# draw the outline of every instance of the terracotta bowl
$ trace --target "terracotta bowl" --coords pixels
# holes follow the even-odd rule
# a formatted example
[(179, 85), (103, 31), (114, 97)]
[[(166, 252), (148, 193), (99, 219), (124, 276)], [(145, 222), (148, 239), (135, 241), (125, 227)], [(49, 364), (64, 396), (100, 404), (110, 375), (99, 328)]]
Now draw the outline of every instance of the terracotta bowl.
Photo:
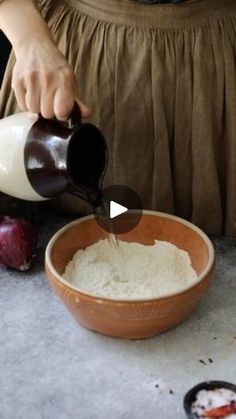
[(199, 279), (197, 284), (177, 294), (171, 294), (163, 298), (158, 298), (139, 300), (119, 300), (99, 297), (79, 290), (62, 278), (66, 266), (78, 249), (84, 248), (108, 236), (106, 232), (99, 227), (95, 220), (93, 215), (81, 218), (65, 226), (54, 235), (48, 244), (46, 251), (45, 263), (47, 275), (51, 286), (81, 325), (89, 329), (108, 335), (129, 338), (146, 338), (165, 331), (179, 324), (189, 315), (206, 292), (212, 280), (214, 271), (214, 250), (210, 241), (202, 231), (191, 223), (177, 217), (162, 213), (148, 211), (144, 211), (141, 221), (132, 231), (121, 235), (120, 239), (127, 241), (133, 241), (148, 245), (153, 244), (155, 239), (168, 241), (189, 252), (193, 267), (197, 272)]

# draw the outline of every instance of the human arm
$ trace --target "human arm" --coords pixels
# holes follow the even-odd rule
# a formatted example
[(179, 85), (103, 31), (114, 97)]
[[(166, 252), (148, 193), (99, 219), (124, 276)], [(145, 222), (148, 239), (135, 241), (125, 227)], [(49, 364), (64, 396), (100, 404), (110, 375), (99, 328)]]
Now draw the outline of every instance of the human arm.
[(79, 98), (79, 91), (77, 82), (73, 70), (57, 47), (46, 23), (41, 16), (34, 1), (32, 0), (3, 0), (0, 4), (0, 27), (11, 43), (16, 57), (16, 62), (12, 76), (12, 87), (15, 93), (17, 101), (22, 111), (39, 112), (46, 118), (51, 118), (55, 116), (59, 119), (66, 119), (69, 115), (75, 101), (79, 104), (83, 117), (90, 116), (90, 110), (82, 102)]

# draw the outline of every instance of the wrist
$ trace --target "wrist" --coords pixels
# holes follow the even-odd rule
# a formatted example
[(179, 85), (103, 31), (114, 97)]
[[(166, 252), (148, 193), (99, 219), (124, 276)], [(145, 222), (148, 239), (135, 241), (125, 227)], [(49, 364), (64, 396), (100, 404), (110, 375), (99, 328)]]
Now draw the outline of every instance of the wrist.
[(21, 37), (16, 38), (18, 39), (12, 41), (13, 50), (14, 50), (16, 57), (25, 49), (27, 50), (28, 49), (30, 45), (35, 45), (36, 49), (38, 44), (39, 45), (47, 44), (47, 45), (51, 44), (51, 46), (55, 46), (55, 44), (49, 31), (50, 30), (46, 31), (33, 32), (21, 34)]
[(17, 56), (19, 50), (25, 47), (32, 42), (41, 42), (50, 41), (54, 43), (51, 33), (46, 23), (42, 17), (35, 1), (36, 0), (4, 0), (0, 5), (0, 27), (3, 31), (11, 43)]

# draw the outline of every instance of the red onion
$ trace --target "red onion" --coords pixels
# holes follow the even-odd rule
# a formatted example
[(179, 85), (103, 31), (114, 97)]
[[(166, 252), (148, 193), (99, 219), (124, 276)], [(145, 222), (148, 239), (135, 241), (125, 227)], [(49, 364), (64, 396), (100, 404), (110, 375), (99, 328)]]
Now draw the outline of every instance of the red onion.
[(30, 222), (20, 218), (12, 218), (8, 216), (0, 217), (0, 264), (5, 266), (14, 268), (21, 271), (24, 271), (29, 269), (33, 260), (35, 256), (36, 249), (37, 243), (37, 233), (34, 227)]

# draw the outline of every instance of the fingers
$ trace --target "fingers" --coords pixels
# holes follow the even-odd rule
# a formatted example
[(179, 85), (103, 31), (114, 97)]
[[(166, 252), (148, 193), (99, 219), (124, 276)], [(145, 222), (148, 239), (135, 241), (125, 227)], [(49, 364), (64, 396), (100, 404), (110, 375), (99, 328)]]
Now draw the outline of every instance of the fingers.
[(43, 88), (41, 92), (40, 101), (40, 112), (43, 117), (47, 119), (51, 119), (55, 117), (54, 104), (55, 90), (51, 88), (50, 90)]
[(57, 119), (60, 120), (67, 120), (69, 116), (74, 105), (74, 94), (71, 92), (63, 88), (58, 88), (55, 94), (54, 101), (54, 113)]
[(75, 102), (77, 103), (80, 108), (82, 117), (87, 117), (91, 115), (91, 110), (80, 100), (78, 92), (78, 86), (72, 69), (68, 66), (64, 66), (56, 72), (38, 71), (29, 71), (25, 72), (23, 77), (17, 77), (17, 73), (13, 74), (12, 87), (15, 93), (18, 104), (22, 111), (28, 111), (34, 113), (41, 113), (44, 118), (50, 119), (55, 117), (59, 120), (67, 120), (69, 117)]
[(33, 39), (25, 49), (24, 45), (18, 51), (16, 63), (13, 71), (12, 86), (16, 96), (17, 101), (22, 111), (29, 111), (35, 113), (41, 113), (44, 117), (49, 119), (55, 117), (60, 120), (67, 120), (76, 101), (81, 110), (82, 117), (86, 117), (91, 114), (90, 110), (81, 100), (79, 95), (77, 82), (72, 68), (68, 63), (63, 55), (50, 40), (44, 39), (43, 42)]
[(81, 101), (80, 97), (78, 84), (75, 78), (74, 80), (74, 84), (75, 88), (74, 89), (75, 93), (75, 97), (74, 100), (80, 108), (82, 117), (86, 118), (87, 117), (91, 116), (92, 113), (90, 108), (85, 104)]
[(82, 117), (86, 118), (91, 116), (92, 112), (91, 109), (86, 106), (80, 99), (76, 98), (75, 97), (75, 101), (78, 105), (81, 111), (81, 113)]
[(78, 86), (73, 72), (71, 68), (65, 68), (61, 75), (60, 87), (56, 90), (54, 101), (54, 112), (57, 119), (61, 120), (65, 120), (69, 117), (75, 102), (77, 103), (80, 108), (82, 117), (87, 117), (91, 115), (90, 109), (79, 99), (78, 90)]
[(55, 94), (54, 101), (54, 113), (57, 119), (62, 120), (67, 120), (69, 117), (75, 102), (77, 103), (80, 109), (82, 117), (86, 118), (90, 116), (91, 114), (91, 110), (80, 100), (76, 98), (69, 92), (63, 89), (58, 89)]
[(25, 102), (25, 97), (26, 91), (24, 85), (24, 83), (22, 79), (16, 79), (14, 78), (14, 74), (13, 72), (12, 84), (12, 88), (14, 91), (16, 98), (18, 104), (20, 108), (23, 112), (27, 111), (27, 106)]
[(28, 76), (25, 88), (25, 103), (28, 111), (34, 113), (39, 113), (40, 111), (40, 97), (39, 84), (37, 81), (37, 75), (35, 72), (31, 72)]

